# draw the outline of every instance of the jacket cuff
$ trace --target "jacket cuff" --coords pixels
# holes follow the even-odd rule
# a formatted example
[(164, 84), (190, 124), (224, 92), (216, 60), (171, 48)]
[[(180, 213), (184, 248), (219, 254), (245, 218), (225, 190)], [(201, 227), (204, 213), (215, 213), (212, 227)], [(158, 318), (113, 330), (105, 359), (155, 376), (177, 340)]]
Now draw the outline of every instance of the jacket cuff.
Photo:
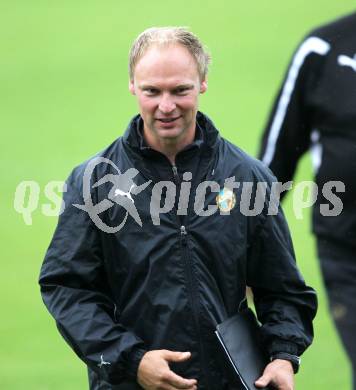
[(126, 374), (127, 378), (137, 381), (137, 375), (138, 367), (141, 361), (143, 356), (147, 351), (147, 350), (139, 348), (133, 351), (130, 355), (126, 370)]
[(275, 355), (271, 356), (270, 360), (272, 361), (276, 359), (280, 359), (289, 361), (292, 365), (294, 373), (295, 374), (299, 371), (299, 367), (301, 363), (301, 359), (299, 356), (288, 354), (290, 353), (283, 353), (279, 352), (281, 353), (276, 353)]
[(269, 356), (276, 355), (274, 354), (281, 353), (287, 353), (291, 355), (299, 355), (298, 351), (298, 347), (295, 343), (283, 340), (275, 340), (267, 347), (267, 351)]

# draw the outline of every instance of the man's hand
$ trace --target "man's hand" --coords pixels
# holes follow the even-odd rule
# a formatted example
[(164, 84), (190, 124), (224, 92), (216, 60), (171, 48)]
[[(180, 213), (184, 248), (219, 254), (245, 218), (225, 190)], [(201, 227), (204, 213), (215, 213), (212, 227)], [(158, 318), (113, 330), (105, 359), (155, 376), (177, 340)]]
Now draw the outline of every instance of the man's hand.
[(264, 371), (262, 376), (255, 382), (256, 387), (266, 387), (268, 384), (279, 390), (294, 390), (294, 373), (292, 365), (290, 361), (280, 359), (276, 359), (269, 363), (266, 367)]
[(182, 362), (188, 360), (191, 356), (190, 352), (177, 352), (166, 350), (154, 350), (145, 353), (139, 365), (137, 377), (138, 383), (146, 390), (174, 390), (178, 389), (197, 390), (197, 383), (196, 379), (186, 379), (175, 374), (170, 368), (168, 362)]

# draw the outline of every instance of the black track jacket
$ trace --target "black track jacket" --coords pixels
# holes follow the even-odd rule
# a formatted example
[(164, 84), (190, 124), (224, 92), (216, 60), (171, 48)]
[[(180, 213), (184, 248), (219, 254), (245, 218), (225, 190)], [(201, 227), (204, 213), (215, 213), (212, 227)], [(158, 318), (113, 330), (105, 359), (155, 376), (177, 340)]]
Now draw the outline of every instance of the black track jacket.
[[(259, 156), (282, 183), (292, 180), (298, 162), (304, 153), (310, 149), (315, 172), (315, 180), (318, 186), (318, 197), (313, 210), (313, 230), (316, 235), (356, 248), (356, 77), (356, 12), (314, 30), (308, 34), (296, 50), (277, 98), (263, 135), (262, 145)], [(344, 185), (344, 193), (342, 187), (332, 190), (342, 203), (343, 208), (340, 214), (326, 217), (320, 210), (320, 205), (324, 204), (333, 209), (336, 201), (340, 203), (335, 197), (325, 196), (322, 190), (326, 182), (341, 181)], [(335, 215), (339, 211), (335, 207)]]
[[(312, 321), (316, 311), (316, 296), (314, 290), (306, 286), (297, 268), (288, 228), (281, 210), (275, 215), (267, 215), (268, 198), (262, 203), (263, 210), (255, 216), (247, 216), (241, 210), (241, 187), (234, 189), (236, 201), (228, 216), (218, 210), (210, 216), (200, 216), (195, 213), (194, 196), (197, 185), (204, 181), (216, 181), (222, 189), (226, 178), (234, 177), (236, 182), (267, 183), (267, 194), (274, 178), (263, 164), (247, 155), (238, 148), (220, 137), (212, 122), (204, 114), (197, 112), (197, 136), (193, 146), (181, 151), (176, 158), (177, 174), (166, 157), (144, 145), (138, 133), (142, 120), (139, 115), (132, 120), (125, 134), (97, 156), (111, 160), (123, 174), (133, 167), (140, 172), (132, 179), (137, 187), (151, 180), (147, 188), (135, 195), (131, 195), (143, 227), (129, 214), (125, 221), (125, 208), (111, 201), (99, 215), (102, 223), (114, 227), (126, 222), (117, 233), (104, 233), (92, 220), (86, 211), (72, 205), (83, 204), (83, 177), (88, 161), (74, 169), (67, 181), (67, 191), (64, 195), (65, 206), (43, 264), (39, 281), (44, 302), (55, 319), (60, 332), (76, 353), (88, 365), (92, 390), (124, 389), (123, 381), (132, 381), (132, 388), (140, 388), (135, 382), (139, 362), (146, 350), (163, 349), (193, 352), (190, 361), (170, 366), (176, 373), (188, 378), (197, 378), (200, 389), (219, 390), (228, 388), (219, 366), (214, 331), (217, 324), (236, 313), (245, 296), (246, 285), (252, 287), (258, 317), (262, 324), (262, 336), (269, 354), (284, 352), (300, 355), (312, 341), (313, 334)], [(192, 187), (186, 216), (177, 214), (175, 206), (168, 212), (160, 214), (160, 224), (154, 224), (150, 214), (151, 193), (155, 184), (164, 179), (173, 182), (180, 188), (183, 180), (190, 182)], [(112, 165), (100, 162), (93, 171), (89, 196), (95, 205), (108, 199), (108, 193), (116, 186), (109, 182), (93, 185), (107, 174), (118, 175)], [(213, 187), (206, 191), (203, 201), (204, 209), (217, 204), (217, 189)], [(183, 179), (183, 172), (193, 172), (193, 179)]]

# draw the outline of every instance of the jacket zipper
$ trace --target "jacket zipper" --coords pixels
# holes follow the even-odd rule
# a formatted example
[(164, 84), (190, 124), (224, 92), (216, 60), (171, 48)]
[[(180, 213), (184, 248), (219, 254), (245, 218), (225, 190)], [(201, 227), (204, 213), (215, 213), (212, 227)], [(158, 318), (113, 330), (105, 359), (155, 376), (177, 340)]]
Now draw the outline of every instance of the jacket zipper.
[[(197, 292), (195, 286), (193, 282), (192, 265), (190, 261), (189, 254), (189, 249), (187, 243), (187, 231), (185, 225), (181, 224), (180, 216), (176, 214), (178, 222), (180, 226), (180, 234), (183, 259), (186, 275), (188, 282), (188, 288), (193, 315), (201, 353), (200, 362), (202, 367), (202, 371), (204, 375), (204, 381), (208, 389), (210, 389), (209, 382), (209, 374), (207, 370), (206, 360), (205, 355), (205, 351), (201, 335), (198, 314), (198, 304), (196, 301), (195, 296), (197, 296)], [(178, 187), (180, 184), (180, 180), (177, 167), (174, 165), (172, 165), (172, 169), (175, 183)], [(176, 211), (177, 213), (177, 207), (175, 207)]]

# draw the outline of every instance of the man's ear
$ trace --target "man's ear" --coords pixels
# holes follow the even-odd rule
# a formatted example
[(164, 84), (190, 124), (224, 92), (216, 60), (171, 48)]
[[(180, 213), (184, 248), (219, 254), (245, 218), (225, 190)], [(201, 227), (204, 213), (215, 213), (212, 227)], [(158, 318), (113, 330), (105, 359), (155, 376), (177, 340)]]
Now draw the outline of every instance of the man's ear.
[(208, 87), (207, 81), (206, 79), (202, 81), (200, 87), (200, 92), (201, 94), (205, 93)]
[(135, 93), (134, 80), (130, 79), (129, 82), (129, 90), (132, 95), (135, 95)]

